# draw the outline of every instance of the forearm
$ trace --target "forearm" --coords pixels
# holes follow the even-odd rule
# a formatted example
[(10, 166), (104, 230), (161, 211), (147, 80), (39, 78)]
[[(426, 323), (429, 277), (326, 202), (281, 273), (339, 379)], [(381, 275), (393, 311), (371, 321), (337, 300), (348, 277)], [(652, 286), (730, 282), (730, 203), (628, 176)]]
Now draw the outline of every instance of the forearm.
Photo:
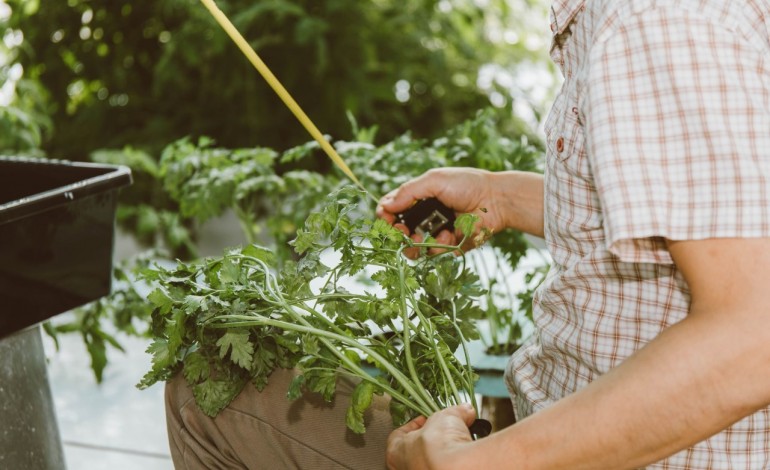
[(553, 469), (601, 469), (634, 468), (656, 461), (704, 439), (770, 402), (770, 375), (765, 373), (770, 365), (770, 338), (767, 332), (767, 305), (764, 311), (692, 311), (690, 317), (669, 329), (621, 365), (582, 390), (505, 430), (470, 446), (466, 455), (480, 468)]
[(517, 230), (542, 238), (544, 234), (544, 184), (543, 175), (530, 172), (510, 171), (492, 173), (490, 177), (492, 180), (491, 185), (496, 189), (495, 200), (495, 207), (501, 212), (505, 227)]

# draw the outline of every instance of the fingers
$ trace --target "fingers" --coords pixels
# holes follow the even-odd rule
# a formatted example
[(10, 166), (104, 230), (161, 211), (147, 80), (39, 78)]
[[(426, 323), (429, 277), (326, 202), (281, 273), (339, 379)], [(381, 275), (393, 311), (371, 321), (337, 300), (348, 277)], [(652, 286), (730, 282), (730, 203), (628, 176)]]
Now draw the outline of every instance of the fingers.
[(426, 416), (420, 416), (391, 432), (387, 440), (386, 462), (389, 469), (404, 469), (409, 468), (410, 464), (419, 464), (414, 457), (415, 449), (413, 449), (415, 432), (420, 431), (424, 426), (427, 420)]
[(409, 196), (407, 192), (402, 190), (403, 186), (390, 192), (381, 198), (376, 209), (376, 215), (392, 224), (395, 220), (397, 214), (406, 210), (414, 204), (417, 199)]
[(472, 436), (469, 431), (469, 426), (473, 423), (476, 418), (476, 413), (472, 406), (467, 404), (450, 407), (433, 414), (419, 431), (427, 442), (438, 442), (460, 444), (465, 444), (473, 442)]
[(467, 404), (456, 405), (445, 409), (439, 412), (443, 414), (454, 418), (458, 418), (464, 422), (466, 426), (470, 426), (474, 422), (476, 418), (476, 414), (475, 410), (472, 405), (465, 403)]
[[(437, 169), (431, 170), (390, 192), (381, 198), (376, 209), (376, 215), (397, 228), (416, 243), (420, 243), (424, 240), (421, 235), (411, 233), (406, 226), (396, 223), (396, 215), (405, 211), (419, 200), (431, 197), (437, 197), (444, 199), (445, 193), (459, 174), (455, 169)], [(434, 238), (436, 243), (444, 245), (456, 245), (458, 239), (456, 235), (450, 231), (443, 231)], [(409, 247), (402, 252), (408, 259), (417, 259), (421, 253), (421, 249), (417, 247)], [(427, 253), (431, 255), (443, 254), (447, 249), (437, 248), (431, 248)]]
[[(436, 243), (443, 245), (450, 245), (454, 246), (457, 245), (457, 239), (454, 233), (447, 230), (442, 230), (435, 238)], [(444, 253), (447, 249), (439, 248), (435, 248), (428, 251), (432, 255)]]
[(423, 416), (418, 416), (404, 425), (400, 427), (393, 431), (393, 432), (405, 434), (419, 429), (423, 427), (427, 421), (427, 417)]
[(451, 183), (447, 180), (446, 175), (447, 169), (433, 169), (403, 184), (399, 187), (388, 193), (380, 199), (376, 211), (377, 216), (384, 219), (392, 224), (395, 219), (395, 215), (409, 209), (416, 201), (427, 198), (436, 197), (440, 199)]
[(456, 462), (460, 452), (473, 442), (468, 428), (477, 417), (472, 406), (466, 404), (451, 407), (434, 413), (430, 418), (420, 417), (415, 419), (395, 430), (388, 437), (386, 458), (389, 469), (428, 468), (447, 468), (450, 462)]
[(442, 187), (436, 187), (438, 178), (430, 175), (436, 175), (436, 171), (429, 171), (422, 175), (405, 183), (399, 187), (383, 196), (378, 206), (378, 216), (380, 209), (385, 213), (396, 214), (404, 211), (413, 205), (415, 201), (426, 198), (438, 196), (441, 191)]
[[(453, 246), (457, 244), (457, 239), (454, 233), (443, 229), (434, 239), (437, 244)], [(410, 235), (408, 228), (402, 224), (394, 224), (394, 228), (398, 229), (406, 235), (410, 237), (414, 243), (423, 243), (423, 235), (417, 234)], [(420, 255), (420, 247), (404, 248), (403, 254), (410, 259), (417, 259)], [(447, 250), (443, 248), (432, 248), (428, 250), (428, 254), (433, 255), (437, 255), (446, 252)]]

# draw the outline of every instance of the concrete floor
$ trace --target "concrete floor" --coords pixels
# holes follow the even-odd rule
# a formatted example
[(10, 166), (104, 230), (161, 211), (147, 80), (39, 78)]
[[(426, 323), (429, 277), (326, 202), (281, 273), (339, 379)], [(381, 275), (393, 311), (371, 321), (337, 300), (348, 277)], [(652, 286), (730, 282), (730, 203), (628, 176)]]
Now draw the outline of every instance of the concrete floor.
[[(100, 385), (96, 383), (90, 368), (90, 359), (79, 335), (64, 335), (60, 337), (60, 349), (56, 351), (52, 340), (43, 334), (48, 365), (49, 378), (68, 470), (102, 470), (106, 468), (113, 470), (169, 470), (174, 468), (169, 454), (164, 411), (163, 386), (159, 384), (141, 392), (135, 386), (150, 367), (150, 356), (145, 353), (149, 340), (117, 335), (126, 352), (122, 353), (113, 349), (108, 351), (109, 362)], [(202, 256), (220, 255), (225, 247), (243, 244), (243, 239), (237, 221), (230, 212), (201, 227), (199, 249)], [(113, 257), (117, 262), (141, 250), (130, 237), (118, 233)], [(66, 313), (54, 320), (67, 321)]]
[(173, 470), (168, 448), (163, 401), (163, 388), (160, 384), (140, 392), (135, 386), (149, 367), (149, 357), (145, 352), (147, 341), (134, 338), (120, 338), (127, 352), (111, 351), (109, 355), (110, 362), (104, 373), (103, 384), (96, 384), (85, 348), (78, 335), (60, 337), (60, 349), (57, 353), (50, 338), (44, 336), (46, 355), (49, 359), (49, 378), (68, 470), (101, 470), (107, 468), (115, 470)]

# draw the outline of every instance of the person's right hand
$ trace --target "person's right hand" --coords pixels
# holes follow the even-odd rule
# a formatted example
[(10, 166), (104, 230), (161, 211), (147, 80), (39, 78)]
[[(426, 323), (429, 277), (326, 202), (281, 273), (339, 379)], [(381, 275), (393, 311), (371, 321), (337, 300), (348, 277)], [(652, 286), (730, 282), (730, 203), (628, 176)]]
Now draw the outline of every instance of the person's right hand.
[(386, 461), (388, 469), (393, 470), (450, 470), (454, 468), (470, 468), (465, 461), (473, 458), (470, 454), (474, 444), (468, 428), (477, 416), (471, 405), (457, 405), (436, 412), (429, 418), (419, 417), (392, 431), (388, 438), (387, 444)]
[[(406, 210), (420, 199), (435, 197), (448, 207), (458, 213), (472, 213), (480, 217), (480, 221), (477, 225), (477, 231), (483, 228), (495, 233), (506, 228), (501, 208), (506, 205), (496, 199), (500, 192), (496, 186), (495, 173), (472, 168), (443, 168), (430, 170), (387, 194), (381, 199), (377, 207), (377, 215), (395, 226), (418, 242), (423, 241), (419, 235), (410, 233), (406, 227), (400, 224), (394, 224), (397, 214)], [(453, 232), (444, 230), (435, 237), (439, 244), (457, 245), (463, 236), (457, 229)], [(479, 243), (472, 237), (462, 247), (466, 250), (471, 249)], [(411, 250), (404, 253), (411, 258), (416, 257), (420, 250)]]

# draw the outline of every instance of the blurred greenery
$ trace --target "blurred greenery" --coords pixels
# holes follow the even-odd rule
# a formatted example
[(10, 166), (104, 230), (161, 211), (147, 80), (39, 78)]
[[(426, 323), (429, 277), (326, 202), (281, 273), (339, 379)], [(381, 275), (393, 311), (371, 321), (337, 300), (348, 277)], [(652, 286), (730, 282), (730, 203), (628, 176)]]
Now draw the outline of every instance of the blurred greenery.
[[(83, 160), (96, 149), (132, 146), (155, 155), (170, 142), (185, 136), (208, 136), (224, 147), (265, 146), (281, 150), (306, 141), (305, 132), (197, 0), (74, 0), (47, 2), (36, 0), (4, 0), (9, 13), (0, 19), (5, 25), (6, 61), (0, 55), (0, 79), (5, 78), (16, 63), (23, 69), (23, 80), (16, 83), (17, 104), (4, 109), (0, 127), (19, 130), (2, 134), (0, 149), (10, 151), (38, 147), (52, 157)], [(536, 120), (544, 101), (528, 94), (513, 82), (522, 71), (545, 69), (546, 57), (541, 28), (547, 14), (543, 0), (323, 0), (218, 0), (221, 7), (322, 130), (336, 138), (352, 138), (345, 111), (350, 111), (363, 126), (379, 125), (378, 137), (384, 142), (410, 130), (415, 136), (432, 138), (469, 117), (492, 100), (512, 132), (521, 133), (526, 128), (515, 120), (514, 104), (528, 106)], [(485, 65), (488, 78), (479, 76)]]

